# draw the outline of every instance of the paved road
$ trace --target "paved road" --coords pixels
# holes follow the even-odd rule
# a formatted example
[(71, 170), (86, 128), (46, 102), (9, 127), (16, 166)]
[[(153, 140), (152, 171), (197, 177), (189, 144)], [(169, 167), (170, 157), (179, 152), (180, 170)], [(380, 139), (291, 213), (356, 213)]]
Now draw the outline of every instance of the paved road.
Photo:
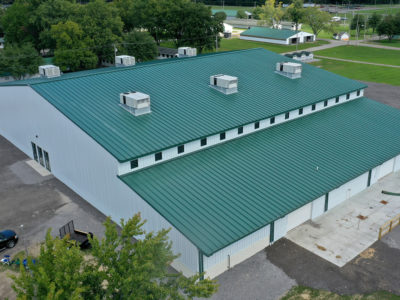
[(400, 87), (398, 86), (394, 86), (385, 84), (370, 82), (363, 82), (368, 85), (368, 87), (365, 91), (365, 96), (367, 97), (396, 108), (400, 109)]
[[(387, 67), (396, 68), (400, 68), (400, 66), (395, 65), (391, 65), (376, 63), (361, 61), (345, 59), (333, 57), (329, 57), (325, 56), (315, 55), (314, 57), (318, 58), (322, 58), (327, 59), (341, 61), (355, 63), (371, 65)], [(399, 54), (400, 56), (400, 53)]]

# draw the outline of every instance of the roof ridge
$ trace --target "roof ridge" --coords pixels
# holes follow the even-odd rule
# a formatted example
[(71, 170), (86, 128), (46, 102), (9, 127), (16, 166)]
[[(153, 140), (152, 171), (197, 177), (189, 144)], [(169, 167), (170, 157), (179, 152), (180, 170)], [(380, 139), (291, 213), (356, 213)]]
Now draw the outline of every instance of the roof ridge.
[[(206, 57), (215, 55), (216, 56), (222, 55), (226, 55), (239, 52), (248, 52), (262, 49), (268, 51), (270, 51), (260, 47), (255, 48), (243, 49), (230, 51), (226, 51), (211, 53), (207, 53), (192, 57), (188, 57), (176, 59), (169, 59), (165, 61), (160, 62), (154, 61), (153, 63), (143, 64), (120, 68), (114, 68), (111, 70), (107, 70), (107, 67), (102, 73), (101, 71), (93, 74), (85, 74), (73, 76), (67, 78), (63, 78), (62, 76), (55, 78), (50, 79), (52, 80), (47, 81), (43, 81), (35, 83), (28, 83), (25, 85), (29, 86), (45, 84), (49, 83), (62, 81), (74, 79), (81, 78), (103, 74), (126, 71), (138, 68), (143, 68), (152, 66), (157, 64), (168, 64), (177, 63), (188, 60), (201, 59)], [(97, 69), (92, 69), (95, 70)], [(86, 70), (89, 71), (91, 70)]]

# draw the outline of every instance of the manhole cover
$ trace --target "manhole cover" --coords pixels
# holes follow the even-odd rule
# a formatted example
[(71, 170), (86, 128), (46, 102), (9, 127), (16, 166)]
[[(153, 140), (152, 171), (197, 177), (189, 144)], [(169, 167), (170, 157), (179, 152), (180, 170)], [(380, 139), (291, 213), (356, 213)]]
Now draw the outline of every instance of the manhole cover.
[(368, 217), (362, 215), (358, 215), (357, 218), (361, 219), (359, 220), (364, 220), (368, 218)]

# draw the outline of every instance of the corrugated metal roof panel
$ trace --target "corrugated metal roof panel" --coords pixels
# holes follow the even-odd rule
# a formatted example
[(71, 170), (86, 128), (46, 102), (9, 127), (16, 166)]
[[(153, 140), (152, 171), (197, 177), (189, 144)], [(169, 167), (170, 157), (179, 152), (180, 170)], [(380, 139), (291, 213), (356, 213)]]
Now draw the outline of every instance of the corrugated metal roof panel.
[[(306, 64), (303, 65), (302, 79), (292, 80), (274, 73), (276, 62), (284, 60), (281, 55), (262, 49), (253, 49), (181, 59), (174, 59), (131, 67), (89, 71), (74, 73), (49, 80), (28, 81), (32, 88), (41, 95), (120, 161), (125, 161), (186, 142), (223, 131), (327, 99), (364, 87), (364, 84), (339, 76)], [(119, 93), (135, 90), (150, 95), (152, 113), (136, 117), (119, 106)], [(209, 87), (209, 77), (215, 74), (226, 74), (239, 77), (238, 94), (225, 95)]]
[(241, 238), (315, 199), (400, 153), (400, 111), (366, 98), (362, 98), (289, 122), (281, 124), (241, 138), (140, 171), (122, 177), (121, 179), (144, 199), (208, 256)]
[(301, 31), (290, 30), (288, 29), (278, 29), (266, 27), (253, 27), (245, 31), (240, 34), (242, 36), (251, 36), (265, 38), (278, 39), (285, 40), (290, 37), (295, 35)]

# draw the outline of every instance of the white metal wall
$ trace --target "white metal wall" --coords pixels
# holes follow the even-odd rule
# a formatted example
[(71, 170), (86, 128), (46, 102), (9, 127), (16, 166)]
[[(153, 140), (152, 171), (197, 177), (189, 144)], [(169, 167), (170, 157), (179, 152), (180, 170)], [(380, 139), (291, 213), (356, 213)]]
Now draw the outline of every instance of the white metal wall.
[(324, 213), (325, 203), (325, 195), (323, 195), (312, 202), (312, 206), (311, 219), (314, 219), (318, 217)]
[(251, 234), (236, 242), (228, 246), (209, 257), (203, 256), (204, 269), (207, 277), (213, 278), (217, 276), (235, 265), (241, 262), (250, 257), (256, 253), (260, 251), (269, 245), (270, 226), (268, 225)]
[(395, 159), (394, 170), (395, 172), (400, 171), (400, 155), (398, 155)]
[(178, 261), (173, 264), (178, 267), (187, 275), (193, 274), (193, 271), (198, 271), (198, 249), (169, 223), (117, 177), (117, 161), (98, 144), (44, 99), (30, 88), (22, 87), (1, 87), (0, 100), (0, 133), (29, 156), (32, 157), (31, 140), (48, 151), (53, 174), (91, 204), (118, 223), (121, 218), (128, 219), (138, 212), (147, 222), (144, 227), (148, 231), (155, 231), (164, 228), (172, 228), (169, 236), (173, 242), (173, 252), (182, 254)]
[(257, 41), (262, 42), (278, 44), (284, 44), (288, 45), (289, 44), (289, 40), (288, 39), (284, 40), (271, 39), (263, 38), (254, 37), (246, 36), (242, 36), (241, 34), (240, 39), (245, 40)]
[(312, 202), (309, 203), (292, 212), (288, 214), (287, 227), (287, 231), (289, 231), (310, 219), (311, 219), (312, 207)]
[(367, 187), (368, 177), (368, 172), (367, 172), (363, 174), (350, 181), (335, 189), (330, 192), (329, 193), (328, 209), (332, 208), (351, 197), (365, 189)]

